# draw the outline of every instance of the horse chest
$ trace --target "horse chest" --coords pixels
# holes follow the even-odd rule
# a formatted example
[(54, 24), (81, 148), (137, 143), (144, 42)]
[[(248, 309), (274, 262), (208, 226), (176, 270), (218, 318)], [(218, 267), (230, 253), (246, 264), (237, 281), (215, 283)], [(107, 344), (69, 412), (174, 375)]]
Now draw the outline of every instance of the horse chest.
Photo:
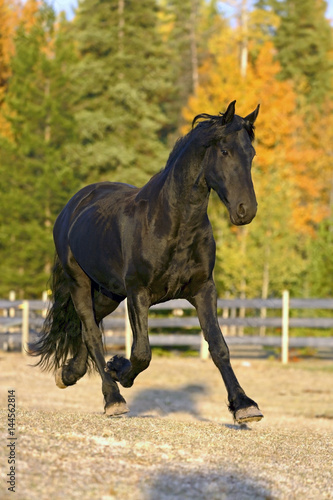
[(207, 265), (206, 259), (202, 259), (195, 251), (192, 246), (187, 248), (181, 247), (176, 248), (168, 257), (165, 261), (156, 262), (156, 266), (152, 271), (151, 279), (149, 285), (152, 295), (154, 301), (164, 300), (173, 298), (184, 297), (190, 294), (191, 290), (200, 282), (208, 276), (210, 271)]

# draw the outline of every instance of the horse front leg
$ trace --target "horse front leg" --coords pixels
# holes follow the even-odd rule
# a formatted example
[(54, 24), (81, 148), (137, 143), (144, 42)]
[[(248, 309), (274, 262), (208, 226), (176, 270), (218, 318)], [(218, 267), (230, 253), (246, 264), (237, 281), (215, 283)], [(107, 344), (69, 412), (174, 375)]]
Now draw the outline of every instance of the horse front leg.
[(125, 387), (131, 387), (137, 375), (149, 366), (151, 359), (151, 351), (148, 334), (148, 323), (149, 293), (144, 289), (129, 292), (127, 298), (128, 312), (133, 335), (133, 342), (131, 352), (130, 361), (122, 356), (113, 356), (107, 363), (105, 371), (109, 372), (114, 380), (118, 381)]
[(229, 409), (233, 414), (235, 420), (239, 423), (254, 421), (259, 421), (263, 416), (256, 402), (246, 396), (235, 375), (230, 363), (229, 349), (225, 341), (218, 323), (217, 312), (217, 296), (214, 282), (210, 279), (190, 301), (195, 306), (204, 336), (209, 345), (209, 350), (213, 361), (221, 373), (228, 395)]

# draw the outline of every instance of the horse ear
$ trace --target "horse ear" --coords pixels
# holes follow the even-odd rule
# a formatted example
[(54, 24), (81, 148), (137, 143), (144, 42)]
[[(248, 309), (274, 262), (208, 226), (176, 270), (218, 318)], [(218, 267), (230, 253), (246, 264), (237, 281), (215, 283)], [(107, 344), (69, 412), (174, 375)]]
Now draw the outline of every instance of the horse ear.
[(225, 113), (222, 116), (222, 125), (225, 125), (229, 123), (233, 120), (235, 113), (235, 107), (236, 99), (229, 104), (227, 109)]
[(251, 113), (244, 118), (244, 120), (248, 122), (252, 125), (254, 125), (254, 123), (257, 117), (259, 112), (260, 104), (258, 104), (257, 108)]

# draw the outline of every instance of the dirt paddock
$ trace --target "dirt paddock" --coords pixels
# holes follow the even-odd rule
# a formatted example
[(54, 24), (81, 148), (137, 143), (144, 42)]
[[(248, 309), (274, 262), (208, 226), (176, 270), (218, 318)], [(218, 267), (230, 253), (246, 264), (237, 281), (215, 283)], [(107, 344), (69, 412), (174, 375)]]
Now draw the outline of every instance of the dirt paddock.
[[(85, 377), (74, 386), (62, 391), (56, 387), (52, 376), (28, 365), (32, 360), (19, 354), (0, 354), (1, 400), (1, 440), (2, 446), (0, 498), (38, 499), (163, 500), (323, 499), (333, 498), (333, 365), (326, 361), (305, 361), (284, 367), (276, 361), (262, 360), (235, 360), (233, 365), (238, 378), (250, 397), (257, 401), (265, 416), (261, 422), (242, 428), (234, 424), (226, 406), (226, 393), (218, 372), (211, 361), (203, 362), (195, 358), (154, 358), (149, 369), (140, 375), (131, 389), (121, 389), (132, 411), (127, 416), (113, 419), (104, 416), (99, 376)], [(6, 478), (8, 471), (7, 391), (15, 388), (16, 398), (16, 493), (7, 491)]]

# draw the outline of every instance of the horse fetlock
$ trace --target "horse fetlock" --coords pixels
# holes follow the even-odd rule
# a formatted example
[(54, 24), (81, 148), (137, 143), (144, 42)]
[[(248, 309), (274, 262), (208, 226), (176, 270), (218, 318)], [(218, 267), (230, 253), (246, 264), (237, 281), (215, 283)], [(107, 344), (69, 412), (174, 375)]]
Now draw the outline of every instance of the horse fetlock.
[(105, 372), (110, 373), (112, 379), (121, 383), (125, 387), (129, 387), (133, 385), (133, 381), (126, 376), (130, 373), (132, 365), (130, 361), (122, 356), (115, 355), (107, 362), (105, 368), (104, 367)]
[(78, 380), (83, 377), (86, 372), (86, 366), (78, 372), (78, 370), (74, 370), (70, 363), (66, 363), (61, 367), (57, 370), (55, 378), (56, 378), (56, 382), (57, 386), (61, 388), (65, 388), (69, 386), (75, 385)]

